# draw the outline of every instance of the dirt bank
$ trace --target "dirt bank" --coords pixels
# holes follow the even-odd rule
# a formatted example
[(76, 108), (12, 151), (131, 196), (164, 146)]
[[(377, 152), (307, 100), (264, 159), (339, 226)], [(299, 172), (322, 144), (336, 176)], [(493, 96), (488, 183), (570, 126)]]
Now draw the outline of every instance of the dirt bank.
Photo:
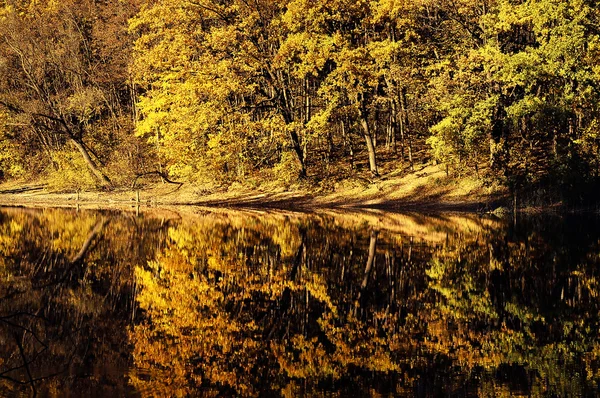
[(157, 183), (144, 186), (137, 190), (124, 188), (111, 191), (57, 191), (49, 187), (23, 182), (12, 182), (0, 186), (0, 205), (9, 206), (19, 205), (30, 206), (80, 206), (88, 208), (128, 208), (139, 205), (156, 207), (167, 206), (189, 206), (263, 208), (273, 208), (303, 211), (327, 208), (376, 209), (398, 211), (490, 211), (502, 205), (505, 192), (497, 188), (485, 187), (482, 181), (472, 178), (459, 179), (446, 176), (445, 172), (437, 166), (428, 165), (414, 172), (404, 172), (391, 173), (380, 178), (371, 180), (359, 177), (347, 179), (333, 183), (327, 190), (299, 185), (290, 187), (266, 186), (251, 189), (238, 184), (227, 187), (211, 188), (189, 184), (181, 186)]

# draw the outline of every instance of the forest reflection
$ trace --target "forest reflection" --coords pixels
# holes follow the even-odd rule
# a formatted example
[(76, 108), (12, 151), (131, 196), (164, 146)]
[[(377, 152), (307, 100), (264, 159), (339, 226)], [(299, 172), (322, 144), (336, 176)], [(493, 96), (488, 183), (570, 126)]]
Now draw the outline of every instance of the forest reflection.
[(325, 214), (313, 215), (206, 212), (181, 217), (167, 213), (133, 215), (125, 213), (59, 210), (1, 209), (0, 222), (0, 391), (15, 394), (118, 396), (297, 396), (450, 395), (473, 396), (525, 395), (594, 396), (599, 390), (598, 286), (600, 267), (600, 228), (594, 216), (530, 217), (517, 222), (473, 215)]

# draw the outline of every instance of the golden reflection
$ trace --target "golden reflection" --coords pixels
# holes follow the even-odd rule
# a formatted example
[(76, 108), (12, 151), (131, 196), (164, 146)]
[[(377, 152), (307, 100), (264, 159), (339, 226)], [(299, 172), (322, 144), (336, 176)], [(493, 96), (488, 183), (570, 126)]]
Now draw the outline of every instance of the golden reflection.
[[(362, 389), (366, 374), (395, 381), (385, 389), (402, 395), (424, 380), (427, 367), (443, 369), (442, 362), (459, 368), (455, 383), (467, 383), (477, 372), (485, 382), (477, 382), (481, 394), (512, 388), (495, 379), (498, 372), (542, 372), (545, 366), (554, 369), (546, 378), (536, 376), (512, 389), (542, 392), (547, 380), (576, 392), (587, 382), (573, 378), (569, 372), (581, 364), (580, 353), (594, 349), (595, 336), (585, 321), (574, 324), (575, 316), (560, 311), (560, 318), (549, 320), (545, 314), (557, 310), (529, 297), (532, 288), (562, 283), (563, 274), (546, 281), (539, 280), (541, 248), (506, 239), (508, 226), (501, 220), (453, 217), (395, 216), (369, 224), (369, 218), (351, 224), (346, 217), (270, 217), (232, 214), (216, 220), (208, 215), (170, 229), (168, 243), (153, 261), (136, 269), (136, 280), (140, 288), (137, 300), (146, 318), (130, 332), (136, 369), (158, 371), (152, 377), (132, 371), (132, 382), (141, 391), (160, 391), (184, 396), (199, 390), (216, 394), (223, 391), (244, 396), (259, 395), (266, 390), (289, 395), (298, 381), (331, 386), (350, 380)], [(576, 278), (591, 299), (596, 289), (586, 287), (595, 278), (586, 267)], [(556, 333), (556, 326), (570, 324), (583, 339), (566, 343), (574, 334)], [(562, 346), (571, 369), (551, 355), (557, 344), (571, 344)], [(588, 381), (595, 386), (598, 374), (594, 367)], [(593, 303), (585, 299), (577, 304), (585, 307)], [(419, 225), (411, 237), (409, 225)], [(391, 229), (381, 229), (382, 222), (389, 222)], [(588, 359), (585, 367), (596, 364)]]
[[(82, 211), (2, 209), (0, 219), (0, 391), (58, 396), (65, 390), (77, 394), (164, 396), (259, 396), (267, 394), (287, 396), (412, 395), (431, 396), (475, 392), (480, 396), (513, 395), (579, 395), (598, 390), (600, 347), (598, 333), (599, 230), (592, 219), (525, 219), (518, 224), (493, 218), (452, 215), (433, 216), (366, 213), (300, 215), (296, 214), (222, 211), (173, 216)], [(559, 226), (563, 232), (556, 234), (549, 226)]]

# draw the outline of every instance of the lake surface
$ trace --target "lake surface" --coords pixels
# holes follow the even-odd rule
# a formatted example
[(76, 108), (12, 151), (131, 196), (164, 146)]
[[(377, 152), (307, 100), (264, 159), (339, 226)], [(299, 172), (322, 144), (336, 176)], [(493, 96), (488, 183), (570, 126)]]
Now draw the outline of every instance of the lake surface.
[(374, 396), (465, 397), (472, 396), (598, 396), (600, 377), (599, 293), (600, 285), (600, 219), (594, 216), (530, 217), (517, 220), (469, 215), (334, 214), (305, 215), (234, 211), (176, 213), (152, 210), (142, 214), (48, 209), (43, 210), (0, 208), (0, 396), (196, 396)]

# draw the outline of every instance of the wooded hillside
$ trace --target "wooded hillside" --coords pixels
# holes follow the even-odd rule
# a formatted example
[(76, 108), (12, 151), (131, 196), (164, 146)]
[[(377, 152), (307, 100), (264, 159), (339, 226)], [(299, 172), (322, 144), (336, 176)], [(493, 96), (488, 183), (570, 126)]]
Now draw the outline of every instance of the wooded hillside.
[(354, 173), (368, 178), (380, 176), (383, 167), (408, 170), (424, 162), (437, 162), (452, 175), (472, 174), (519, 191), (540, 185), (569, 190), (594, 182), (600, 171), (599, 109), (600, 85), (600, 51), (599, 6), (592, 0), (327, 0), (63, 0), (0, 0), (0, 168), (4, 179), (38, 178), (60, 186), (95, 186), (109, 188), (130, 184), (138, 175), (156, 171), (179, 181), (229, 183), (248, 179), (279, 180), (285, 184), (300, 180), (338, 179)]

